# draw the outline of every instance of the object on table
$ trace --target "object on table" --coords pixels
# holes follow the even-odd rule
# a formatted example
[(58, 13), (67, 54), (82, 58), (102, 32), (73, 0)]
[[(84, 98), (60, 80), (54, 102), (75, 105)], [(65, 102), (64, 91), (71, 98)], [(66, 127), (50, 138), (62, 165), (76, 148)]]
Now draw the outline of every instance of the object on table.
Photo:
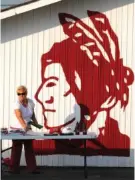
[(72, 128), (67, 126), (63, 128), (62, 127), (61, 134), (62, 135), (73, 135), (74, 134)]
[(0, 128), (1, 133), (6, 134), (8, 134), (8, 128)]
[(58, 132), (54, 132), (52, 133), (44, 133), (44, 136), (55, 136), (60, 134)]
[(72, 132), (68, 133), (60, 133), (60, 135), (74, 135), (74, 133)]
[(35, 124), (35, 123), (31, 121), (27, 124), (32, 125), (39, 129), (43, 128), (43, 126), (39, 124)]
[(77, 121), (75, 129), (75, 134), (78, 135), (79, 135), (80, 131), (79, 123)]
[(20, 134), (25, 135), (25, 133), (24, 129), (20, 128), (10, 128), (8, 132), (9, 134), (12, 133)]

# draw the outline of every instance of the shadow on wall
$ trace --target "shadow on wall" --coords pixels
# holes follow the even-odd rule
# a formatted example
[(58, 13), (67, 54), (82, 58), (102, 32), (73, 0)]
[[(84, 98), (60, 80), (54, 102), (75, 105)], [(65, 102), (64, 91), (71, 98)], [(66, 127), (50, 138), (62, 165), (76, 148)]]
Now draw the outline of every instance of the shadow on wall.
[(64, 1), (40, 8), (39, 9), (18, 15), (5, 19), (4, 18), (1, 22), (2, 26), (1, 31), (2, 36), (1, 39), (1, 43), (3, 43), (20, 38), (21, 38), (25, 36), (47, 30), (60, 25), (58, 17), (58, 13), (63, 12), (71, 14), (73, 13), (74, 15), (81, 19), (87, 17), (87, 10), (97, 11), (104, 12), (117, 8), (124, 6), (128, 4), (134, 3), (134, 0), (105, 0), (103, 1), (99, 0), (95, 0), (90, 2), (89, 0), (64, 0)]

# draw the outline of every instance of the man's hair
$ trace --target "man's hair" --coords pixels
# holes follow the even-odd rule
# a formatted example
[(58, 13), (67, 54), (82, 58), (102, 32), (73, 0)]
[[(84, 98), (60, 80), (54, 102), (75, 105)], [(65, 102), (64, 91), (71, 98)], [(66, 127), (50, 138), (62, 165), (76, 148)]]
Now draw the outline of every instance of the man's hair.
[(18, 90), (24, 90), (27, 94), (27, 88), (23, 85), (21, 85), (17, 87), (16, 92), (20, 91)]

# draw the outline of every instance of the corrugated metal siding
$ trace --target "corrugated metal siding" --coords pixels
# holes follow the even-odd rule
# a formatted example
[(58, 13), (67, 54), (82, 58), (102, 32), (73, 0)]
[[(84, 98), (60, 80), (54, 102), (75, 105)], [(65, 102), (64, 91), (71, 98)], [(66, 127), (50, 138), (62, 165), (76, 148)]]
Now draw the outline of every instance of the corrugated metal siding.
[[(134, 42), (134, 2), (130, 0), (131, 1), (100, 1), (96, 0), (94, 1), (84, 0), (86, 1), (78, 0), (74, 0), (72, 1), (67, 1), (59, 3), (20, 15), (12, 17), (2, 21), (2, 39), (1, 50), (0, 73), (1, 85), (0, 92), (1, 96), (0, 107), (0, 126), (5, 127), (9, 126), (12, 115), (12, 104), (16, 98), (15, 88), (22, 83), (28, 87), (28, 96), (33, 99), (36, 91), (41, 83), (41, 65), (40, 63), (41, 55), (50, 49), (54, 42), (59, 42), (64, 39), (67, 38), (63, 31), (58, 19), (58, 12), (64, 12), (72, 14), (83, 20), (84, 22), (89, 23), (86, 13), (87, 10), (97, 10), (106, 14), (110, 22), (113, 29), (116, 33), (119, 39), (120, 50), (124, 65), (132, 68), (135, 67), (135, 61), (134, 51), (135, 47)], [(120, 105), (118, 104), (111, 112), (112, 117), (119, 120), (119, 126), (121, 133), (127, 134), (131, 139), (131, 144), (130, 157), (112, 157), (108, 156), (88, 157), (88, 165), (93, 166), (133, 166), (133, 149), (135, 140), (133, 134), (133, 129), (135, 113), (134, 111), (135, 99), (134, 97), (135, 85), (134, 83), (130, 89), (130, 100), (125, 112), (119, 109)], [(59, 155), (50, 156), (50, 155), (45, 157), (38, 156), (37, 161), (38, 165), (61, 166), (68, 166), (72, 165), (83, 166), (83, 160), (81, 156)], [(39, 104), (36, 102), (36, 115), (40, 123), (43, 123), (42, 110)], [(3, 146), (6, 147), (12, 144), (10, 142), (4, 142)], [(21, 164), (25, 164), (24, 158), (22, 158)]]

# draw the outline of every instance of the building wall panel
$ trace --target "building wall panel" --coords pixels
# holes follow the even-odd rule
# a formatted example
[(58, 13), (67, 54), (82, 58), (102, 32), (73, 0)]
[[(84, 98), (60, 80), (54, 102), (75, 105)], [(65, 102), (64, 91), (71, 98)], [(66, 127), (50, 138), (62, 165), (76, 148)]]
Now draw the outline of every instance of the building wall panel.
[[(33, 99), (36, 105), (36, 109), (35, 110), (38, 121), (42, 124), (44, 123), (44, 119), (42, 115), (42, 109), (40, 105), (36, 100), (34, 96), (41, 83), (41, 56), (49, 51), (56, 41), (58, 43), (69, 38), (63, 30), (62, 26), (59, 21), (58, 14), (61, 12), (68, 13), (77, 17), (90, 27), (93, 26), (87, 15), (87, 10), (103, 12), (109, 20), (112, 28), (118, 37), (120, 52), (120, 57), (123, 58), (123, 64), (134, 71), (135, 64), (134, 59), (135, 59), (134, 52), (135, 47), (134, 42), (134, 0), (126, 0), (122, 1), (118, 0), (112, 1), (101, 1), (97, 0), (93, 1), (83, 0), (75, 0), (71, 1), (64, 1), (22, 14), (2, 20), (1, 58), (0, 65), (0, 76), (1, 86), (0, 90), (1, 94), (0, 109), (0, 115), (1, 119), (0, 126), (5, 127), (10, 126), (13, 111), (12, 109), (13, 105), (12, 105), (16, 98), (15, 90), (18, 85), (23, 84), (28, 87), (28, 96)], [(130, 138), (130, 157), (108, 156), (103, 156), (101, 155), (88, 157), (88, 165), (91, 166), (133, 166), (134, 134), (134, 119), (135, 115), (134, 110), (135, 100), (134, 95), (135, 85), (134, 83), (129, 88), (129, 102), (125, 110), (121, 109), (120, 101), (110, 112), (111, 116), (118, 122), (120, 133), (128, 135)], [(50, 155), (46, 156), (37, 156), (37, 165), (60, 166), (83, 166), (83, 158), (77, 155), (76, 156), (68, 155)], [(63, 106), (58, 111), (57, 118), (58, 120), (63, 119), (68, 111), (72, 113), (72, 108), (73, 102), (70, 98), (67, 102), (60, 99), (60, 93), (66, 89), (66, 84), (61, 84), (60, 91), (57, 91), (56, 97), (60, 100), (56, 104), (58, 108), (63, 102)], [(102, 113), (89, 130), (96, 131), (105, 124), (105, 113)], [(51, 73), (58, 74), (61, 78), (60, 70), (59, 68), (50, 70), (47, 75), (53, 74)], [(50, 91), (48, 90), (45, 94), (41, 93), (40, 98), (44, 100), (44, 98), (50, 96)], [(11, 141), (3, 142), (3, 146), (7, 147), (11, 145)], [(23, 153), (21, 164), (25, 165), (24, 155)], [(115, 50), (114, 45), (112, 42), (111, 46), (114, 52)], [(10, 151), (6, 154), (5, 152), (5, 156), (10, 155)], [(113, 135), (111, 139), (117, 140)], [(65, 46), (66, 49), (68, 54), (68, 47)], [(39, 130), (34, 128), (35, 132)], [(48, 113), (46, 117), (50, 117)], [(71, 18), (66, 20), (71, 21)], [(52, 114), (52, 119), (55, 117)], [(55, 93), (54, 89), (52, 93)], [(51, 143), (49, 147), (52, 147)]]

